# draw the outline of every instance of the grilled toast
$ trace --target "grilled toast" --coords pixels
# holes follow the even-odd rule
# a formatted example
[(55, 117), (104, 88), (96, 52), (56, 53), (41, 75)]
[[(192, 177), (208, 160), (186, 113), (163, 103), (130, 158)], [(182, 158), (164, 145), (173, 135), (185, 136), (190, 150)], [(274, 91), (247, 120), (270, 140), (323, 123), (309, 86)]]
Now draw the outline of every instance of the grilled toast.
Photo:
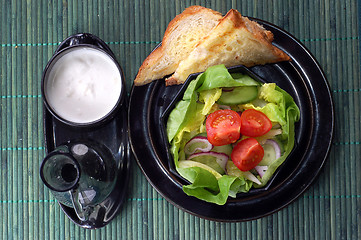
[(190, 52), (194, 49), (195, 45), (211, 31), (218, 23), (222, 16), (219, 12), (200, 6), (192, 6), (187, 8), (180, 14), (175, 17), (169, 24), (164, 35), (161, 46), (154, 50), (144, 61), (139, 70), (134, 82), (136, 86), (144, 85), (154, 80), (163, 78), (165, 76), (172, 74), (177, 68), (179, 63), (182, 59), (186, 59)]
[(182, 84), (191, 73), (201, 72), (206, 70), (209, 66), (223, 64), (228, 67), (241, 64), (250, 67), (256, 65), (260, 65), (290, 60), (289, 56), (281, 50), (272, 45), (273, 37), (272, 32), (265, 30), (261, 25), (242, 16), (237, 10), (231, 9), (220, 21), (216, 27), (212, 29), (206, 37), (200, 40), (193, 50), (179, 64), (173, 75), (166, 79), (166, 85)]

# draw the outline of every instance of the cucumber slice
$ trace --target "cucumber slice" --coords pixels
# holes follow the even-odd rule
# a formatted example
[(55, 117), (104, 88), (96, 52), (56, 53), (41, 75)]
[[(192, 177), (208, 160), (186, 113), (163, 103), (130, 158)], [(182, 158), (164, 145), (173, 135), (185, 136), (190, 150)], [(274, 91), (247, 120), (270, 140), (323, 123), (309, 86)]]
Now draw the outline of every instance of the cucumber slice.
[(246, 86), (258, 86), (261, 84), (249, 76), (241, 73), (231, 73), (231, 75), (235, 81), (237, 81), (245, 85)]
[(264, 150), (264, 156), (262, 160), (259, 164), (260, 166), (264, 165), (268, 166), (272, 164), (274, 161), (280, 157), (281, 157), (281, 144), (274, 140), (268, 139), (262, 146)]
[[(212, 168), (204, 164), (194, 161), (186, 160), (182, 160), (184, 161), (179, 161), (179, 168), (183, 168), (198, 167), (202, 168), (208, 171), (213, 174), (216, 178), (217, 179), (221, 178), (223, 176), (220, 174)], [(181, 169), (178, 170), (181, 172)]]
[(276, 154), (275, 150), (272, 145), (266, 144), (264, 145), (263, 146), (264, 152), (264, 156), (259, 165), (264, 165), (269, 166), (276, 158)]
[(229, 145), (216, 146), (215, 145), (211, 151), (220, 153), (224, 153), (228, 155), (229, 157), (231, 154), (233, 149), (231, 145), (232, 144), (227, 144)]
[(222, 96), (218, 99), (217, 103), (226, 105), (230, 105), (241, 104), (249, 102), (257, 98), (258, 94), (258, 90), (257, 86), (244, 86), (240, 87), (235, 88), (231, 91), (222, 91)]
[(208, 166), (220, 174), (224, 174), (225, 173), (225, 169), (221, 167), (217, 161), (217, 159), (216, 157), (208, 156), (199, 156), (192, 158), (192, 161), (198, 162)]
[(234, 164), (231, 160), (227, 162), (226, 169), (228, 175), (232, 176), (243, 177), (242, 173)]

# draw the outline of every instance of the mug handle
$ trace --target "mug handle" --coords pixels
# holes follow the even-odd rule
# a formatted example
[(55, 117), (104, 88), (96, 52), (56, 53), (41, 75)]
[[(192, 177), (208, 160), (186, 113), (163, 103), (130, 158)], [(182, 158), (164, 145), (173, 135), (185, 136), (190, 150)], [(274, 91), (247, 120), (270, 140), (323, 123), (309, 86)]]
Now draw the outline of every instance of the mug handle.
[(88, 205), (85, 203), (81, 203), (79, 197), (82, 193), (76, 190), (72, 190), (74, 189), (70, 190), (69, 189), (69, 193), (71, 198), (72, 204), (76, 214), (81, 221), (87, 221), (93, 209), (93, 207)]
[(67, 38), (62, 42), (60, 44), (57, 49), (56, 48), (55, 54), (60, 51), (68, 47), (81, 44), (86, 45), (92, 45), (98, 47), (103, 50), (110, 54), (115, 60), (115, 56), (107, 44), (102, 40), (98, 37), (92, 34), (88, 33), (79, 33), (70, 36)]

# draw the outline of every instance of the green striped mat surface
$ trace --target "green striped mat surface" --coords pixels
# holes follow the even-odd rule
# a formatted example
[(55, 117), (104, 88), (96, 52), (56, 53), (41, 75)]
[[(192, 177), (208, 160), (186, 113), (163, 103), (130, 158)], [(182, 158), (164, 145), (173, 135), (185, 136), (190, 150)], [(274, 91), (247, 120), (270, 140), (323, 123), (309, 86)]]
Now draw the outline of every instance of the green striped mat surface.
[[(168, 1), (162, 0), (106, 1), (99, 0), (87, 1), (41, 1), (1, 0), (0, 17), (0, 130), (1, 134), (0, 141), (0, 238), (5, 239), (289, 239), (361, 239), (361, 129), (360, 38), (359, 34), (360, 6), (357, 1), (345, 0), (298, 0), (262, 1), (246, 0)], [(205, 220), (188, 214), (168, 203), (149, 184), (134, 161), (129, 196), (119, 215), (106, 227), (95, 230), (87, 230), (74, 225), (63, 213), (54, 199), (39, 179), (39, 165), (45, 154), (43, 133), (42, 114), (43, 109), (40, 88), (41, 74), (47, 62), (60, 42), (69, 35), (80, 32), (89, 32), (98, 36), (108, 43), (124, 70), (129, 92), (140, 64), (161, 39), (169, 21), (189, 5), (200, 5), (214, 9), (224, 14), (231, 8), (236, 8), (244, 15), (255, 17), (274, 23), (294, 35), (309, 49), (319, 62), (329, 81), (335, 105), (336, 125), (334, 142), (326, 165), (313, 185), (296, 201), (284, 209), (272, 215), (257, 220), (240, 223), (222, 223)]]

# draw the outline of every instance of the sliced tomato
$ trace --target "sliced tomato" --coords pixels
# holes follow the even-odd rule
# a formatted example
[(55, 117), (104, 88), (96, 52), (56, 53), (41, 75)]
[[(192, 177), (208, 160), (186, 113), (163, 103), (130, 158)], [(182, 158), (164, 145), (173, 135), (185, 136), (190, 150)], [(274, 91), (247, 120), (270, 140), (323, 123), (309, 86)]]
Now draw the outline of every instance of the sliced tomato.
[(263, 158), (264, 154), (264, 150), (263, 148), (256, 139), (252, 138), (247, 138), (237, 143), (233, 150), (231, 154), (231, 158), (234, 164), (242, 171), (248, 171), (252, 169), (258, 165)]
[(242, 112), (241, 117), (241, 134), (246, 136), (253, 137), (258, 137), (263, 135), (270, 131), (272, 127), (272, 123), (268, 117), (263, 113), (259, 111), (253, 109), (249, 109)]
[(227, 145), (236, 142), (240, 138), (241, 118), (239, 114), (235, 111), (226, 109), (227, 110), (218, 110), (212, 113), (207, 117), (206, 122), (206, 128), (208, 141), (212, 144), (216, 146)]

